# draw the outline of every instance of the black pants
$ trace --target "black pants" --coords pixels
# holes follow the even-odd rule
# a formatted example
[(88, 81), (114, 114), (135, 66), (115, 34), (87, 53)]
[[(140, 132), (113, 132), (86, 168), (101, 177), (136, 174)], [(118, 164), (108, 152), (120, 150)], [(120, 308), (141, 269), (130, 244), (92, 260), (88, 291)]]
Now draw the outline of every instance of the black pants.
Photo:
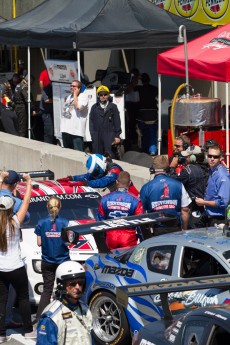
[(50, 299), (53, 291), (56, 270), (58, 266), (58, 264), (48, 263), (44, 261), (42, 261), (41, 266), (42, 274), (44, 283), (44, 287), (39, 304), (37, 311), (36, 319), (38, 320), (46, 306), (50, 303)]
[(42, 118), (44, 127), (44, 142), (47, 143), (53, 144), (54, 142), (54, 130), (53, 121), (53, 117), (51, 113), (47, 113), (43, 112), (42, 114)]
[(67, 148), (73, 149), (79, 151), (84, 151), (84, 144), (83, 137), (75, 135), (72, 135), (68, 133), (63, 132), (62, 135), (63, 145), (66, 149)]
[(16, 291), (19, 303), (19, 309), (22, 319), (24, 325), (24, 329), (25, 333), (32, 332), (33, 329), (31, 321), (31, 312), (29, 300), (28, 285), (28, 278), (26, 270), (24, 266), (20, 268), (13, 271), (7, 272), (0, 272), (0, 335), (3, 336), (6, 334), (5, 323), (6, 307), (8, 295), (9, 287), (10, 283)]
[(18, 118), (16, 113), (12, 110), (7, 109), (3, 109), (2, 108), (0, 117), (2, 125), (2, 126), (5, 132), (9, 134), (16, 135), (18, 136), (19, 135), (18, 128)]

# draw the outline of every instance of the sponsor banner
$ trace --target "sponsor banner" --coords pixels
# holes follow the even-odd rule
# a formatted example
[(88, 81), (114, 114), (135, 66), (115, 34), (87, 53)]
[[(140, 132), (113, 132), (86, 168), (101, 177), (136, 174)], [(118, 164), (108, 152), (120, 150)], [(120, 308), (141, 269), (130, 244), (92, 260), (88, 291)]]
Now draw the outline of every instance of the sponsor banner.
[(203, 24), (207, 24), (216, 26), (219, 25), (223, 25), (229, 23), (230, 13), (230, 6), (229, 1), (225, 0), (149, 0), (159, 7), (176, 15), (182, 16), (183, 17)]

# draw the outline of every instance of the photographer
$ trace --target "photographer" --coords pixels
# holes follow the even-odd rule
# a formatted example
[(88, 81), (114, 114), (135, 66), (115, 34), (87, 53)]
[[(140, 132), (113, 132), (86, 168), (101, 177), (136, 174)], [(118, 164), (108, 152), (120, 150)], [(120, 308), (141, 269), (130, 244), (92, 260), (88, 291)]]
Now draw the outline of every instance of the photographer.
[(190, 208), (192, 215), (197, 216), (201, 214), (204, 210), (202, 206), (198, 206), (195, 202), (196, 197), (204, 198), (207, 183), (208, 175), (208, 170), (206, 166), (203, 162), (204, 162), (204, 153), (199, 146), (194, 146), (192, 145), (185, 150), (181, 152), (181, 157), (184, 161), (183, 163), (184, 167), (177, 175), (176, 171), (171, 168), (169, 174), (169, 176), (173, 177), (182, 182), (192, 201)]
[(179, 136), (175, 138), (174, 145), (173, 157), (171, 157), (169, 158), (170, 164), (169, 166), (174, 173), (174, 169), (177, 175), (183, 168), (185, 163), (185, 159), (181, 154), (181, 152), (185, 150), (191, 145), (190, 140), (188, 136), (182, 134), (182, 135)]

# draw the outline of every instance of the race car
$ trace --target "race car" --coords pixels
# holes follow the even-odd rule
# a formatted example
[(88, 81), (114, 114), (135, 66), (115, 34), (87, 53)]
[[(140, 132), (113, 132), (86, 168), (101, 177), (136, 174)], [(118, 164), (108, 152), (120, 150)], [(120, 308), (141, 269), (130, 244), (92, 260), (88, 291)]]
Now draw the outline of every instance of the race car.
[[(48, 171), (28, 172), (32, 178), (32, 191), (29, 208), (30, 220), (28, 224), (22, 224), (22, 237), (21, 246), (22, 256), (26, 266), (29, 280), (29, 295), (31, 303), (38, 304), (43, 290), (43, 281), (41, 271), (41, 248), (37, 246), (37, 238), (34, 231), (39, 219), (46, 217), (48, 215), (46, 206), (49, 196), (56, 195), (61, 199), (62, 205), (60, 213), (62, 217), (66, 218), (70, 221), (69, 225), (74, 225), (94, 222), (97, 210), (101, 197), (96, 190), (89, 187), (79, 187), (61, 183), (57, 181), (45, 178), (54, 178), (53, 172)], [(92, 235), (85, 235), (80, 237), (78, 243), (69, 246), (71, 259), (83, 263), (92, 255), (98, 252), (98, 248)], [(19, 197), (23, 198), (26, 190), (26, 185), (24, 181), (17, 183), (17, 192)], [(44, 179), (35, 180), (40, 177)]]
[(217, 276), (186, 279), (173, 281), (143, 284), (136, 284), (117, 288), (117, 301), (126, 308), (127, 306), (129, 297), (148, 295), (154, 295), (158, 294), (162, 300), (162, 304), (164, 317), (160, 320), (146, 325), (139, 331), (134, 332), (132, 344), (135, 345), (167, 345), (171, 344), (178, 345), (218, 345), (230, 343), (230, 331), (229, 327), (230, 321), (230, 304), (211, 306), (196, 309), (182, 315), (173, 316), (169, 307), (169, 294), (177, 292), (185, 292), (193, 290), (209, 289), (211, 295), (213, 289), (221, 289), (225, 288), (229, 289), (230, 279), (229, 275)]
[[(163, 315), (160, 295), (136, 297), (130, 298), (127, 308), (123, 308), (116, 300), (116, 288), (130, 284), (162, 281), (185, 278), (218, 275), (230, 273), (230, 237), (224, 234), (222, 230), (214, 228), (176, 232), (163, 235), (145, 240), (129, 250), (116, 250), (111, 253), (95, 255), (86, 260), (85, 266), (87, 278), (85, 293), (85, 301), (89, 304), (93, 317), (93, 331), (97, 344), (121, 344), (130, 343), (132, 334), (147, 324), (160, 319)], [(199, 291), (179, 292), (171, 293), (169, 297), (170, 307), (174, 314), (193, 308), (218, 305), (222, 303), (229, 303), (230, 295), (228, 290), (212, 289)], [(104, 225), (99, 226), (95, 223), (88, 226), (91, 230), (97, 231), (113, 228), (116, 223), (107, 221)], [(130, 217), (119, 221), (124, 225)], [(79, 229), (88, 225), (79, 226), (78, 235), (84, 233)], [(150, 214), (137, 217), (144, 217)]]

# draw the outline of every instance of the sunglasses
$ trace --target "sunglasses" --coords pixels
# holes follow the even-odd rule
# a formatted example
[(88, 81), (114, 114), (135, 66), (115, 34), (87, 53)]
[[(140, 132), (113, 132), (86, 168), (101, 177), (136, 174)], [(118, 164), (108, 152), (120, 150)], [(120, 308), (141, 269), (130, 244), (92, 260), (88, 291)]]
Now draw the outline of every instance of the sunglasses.
[(208, 154), (208, 158), (219, 159), (220, 157), (220, 155), (214, 155)]
[(73, 281), (68, 284), (68, 286), (73, 287), (77, 286), (75, 285), (83, 286), (85, 281), (83, 280), (76, 280), (78, 281)]
[(72, 85), (69, 87), (74, 88), (78, 88), (79, 90), (80, 87), (76, 85)]
[(99, 93), (99, 97), (106, 96), (108, 96), (108, 93)]
[(178, 148), (182, 146), (183, 145), (178, 145), (174, 144), (175, 147)]

